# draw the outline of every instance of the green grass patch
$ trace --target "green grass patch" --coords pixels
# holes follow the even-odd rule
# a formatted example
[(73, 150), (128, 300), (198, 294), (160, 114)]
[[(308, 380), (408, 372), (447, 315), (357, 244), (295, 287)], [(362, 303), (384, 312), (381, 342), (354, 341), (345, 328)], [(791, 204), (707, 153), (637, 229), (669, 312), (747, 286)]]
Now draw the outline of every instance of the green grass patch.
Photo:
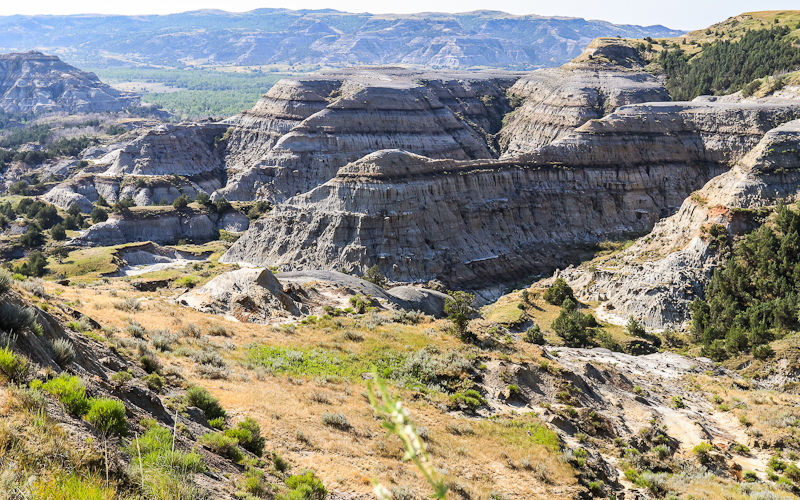
[(531, 416), (525, 416), (515, 419), (482, 420), (478, 424), (478, 430), (476, 434), (497, 439), (510, 446), (525, 449), (534, 446), (540, 446), (554, 453), (560, 450), (560, 440), (557, 434), (545, 426), (542, 422)]
[(515, 327), (524, 323), (528, 318), (524, 310), (519, 308), (520, 301), (512, 301), (504, 304), (489, 306), (484, 316), (487, 321), (500, 324), (507, 327)]

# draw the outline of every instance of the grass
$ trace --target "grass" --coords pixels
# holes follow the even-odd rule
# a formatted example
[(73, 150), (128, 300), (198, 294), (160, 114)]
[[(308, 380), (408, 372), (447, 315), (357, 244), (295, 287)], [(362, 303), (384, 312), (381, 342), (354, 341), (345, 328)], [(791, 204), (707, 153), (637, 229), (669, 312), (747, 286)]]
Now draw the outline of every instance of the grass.
[(496, 303), (488, 306), (483, 310), (485, 320), (508, 327), (517, 327), (527, 321), (528, 317), (524, 309), (520, 309), (519, 305), (524, 303), (520, 300), (501, 300)]

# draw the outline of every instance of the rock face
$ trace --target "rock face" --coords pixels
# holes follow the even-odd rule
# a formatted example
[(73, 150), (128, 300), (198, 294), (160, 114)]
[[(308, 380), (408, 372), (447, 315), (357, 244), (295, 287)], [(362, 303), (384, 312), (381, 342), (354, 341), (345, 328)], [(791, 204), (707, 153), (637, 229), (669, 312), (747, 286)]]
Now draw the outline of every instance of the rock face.
[[(0, 46), (12, 50), (30, 47), (49, 47), (66, 50), (73, 59), (108, 66), (130, 65), (131, 61), (172, 66), (186, 58), (216, 65), (309, 64), (345, 65), (371, 64), (417, 64), (442, 67), (510, 67), (528, 69), (560, 65), (578, 54), (594, 37), (603, 36), (633, 38), (679, 36), (682, 32), (659, 26), (618, 25), (603, 21), (561, 17), (517, 16), (495, 11), (478, 11), (455, 14), (446, 13), (390, 14), (354, 14), (331, 10), (258, 9), (250, 12), (196, 11), (166, 16), (26, 16), (23, 21), (17, 16), (0, 17)], [(135, 33), (129, 37), (120, 37), (118, 33)]]
[(671, 215), (688, 195), (752, 149), (769, 129), (800, 115), (800, 107), (784, 104), (654, 103), (626, 106), (600, 120), (587, 123), (568, 136), (519, 159), (479, 161), (433, 160), (399, 150), (378, 152), (342, 168), (336, 178), (281, 205), (260, 220), (222, 257), (225, 262), (248, 262), (255, 265), (279, 265), (283, 269), (348, 269), (362, 273), (375, 264), (392, 280), (405, 281), (439, 279), (452, 286), (483, 288), (492, 283), (508, 282), (536, 272), (549, 272), (577, 245), (593, 243), (631, 232), (648, 231), (660, 218)]
[(223, 185), (224, 179), (222, 149), (219, 144), (228, 127), (222, 124), (204, 123), (199, 124), (161, 125), (145, 131), (137, 138), (129, 142), (118, 144), (94, 159), (93, 163), (71, 178), (53, 188), (46, 196), (47, 201), (65, 209), (76, 202), (85, 211), (91, 211), (91, 205), (102, 196), (110, 203), (130, 196), (138, 206), (145, 206), (162, 202), (171, 203), (184, 193), (193, 199), (201, 192), (212, 193)]
[(218, 238), (220, 229), (227, 229), (233, 224), (243, 224), (241, 218), (248, 219), (241, 214), (234, 219), (232, 215), (225, 214), (221, 216), (215, 213), (191, 209), (174, 210), (170, 207), (158, 207), (151, 211), (147, 209), (111, 214), (108, 220), (94, 225), (72, 240), (69, 244), (92, 246), (101, 246), (116, 245), (125, 243), (150, 241), (161, 244), (172, 244), (184, 239), (196, 242), (207, 242)]
[(178, 297), (178, 302), (203, 312), (228, 316), (242, 322), (267, 323), (273, 319), (300, 315), (300, 310), (290, 297), (283, 292), (283, 287), (268, 269), (241, 269), (220, 274), (203, 286), (191, 290)]
[(94, 74), (84, 72), (63, 62), (57, 57), (31, 51), (24, 53), (0, 54), (0, 109), (13, 113), (53, 111), (78, 112), (117, 112), (139, 104), (139, 96), (119, 91), (101, 82)]
[(757, 227), (758, 222), (749, 211), (774, 204), (781, 199), (792, 199), (800, 193), (800, 159), (797, 154), (800, 144), (800, 119), (770, 130), (757, 145), (730, 170), (712, 179), (700, 190), (684, 201), (678, 213), (658, 223), (647, 237), (638, 240), (634, 246), (612, 260), (595, 266), (594, 270), (570, 269), (558, 274), (572, 285), (582, 298), (606, 301), (601, 310), (610, 319), (620, 323), (632, 315), (649, 328), (661, 329), (670, 326), (679, 326), (689, 319), (689, 304), (703, 295), (703, 289), (721, 259), (705, 229), (718, 224), (724, 226), (730, 234), (739, 234)]
[(376, 70), (358, 69), (323, 76), (280, 80), (253, 108), (229, 120), (230, 130), (226, 136), (226, 166), (229, 177), (228, 185), (216, 194), (231, 200), (250, 200), (261, 197), (276, 203), (311, 189), (334, 177), (339, 168), (377, 150), (399, 148), (433, 158), (471, 159), (497, 157), (489, 137), (500, 130), (502, 118), (509, 108), (504, 91), (516, 81), (517, 75), (506, 73), (447, 74), (443, 73), (428, 74), (396, 68), (385, 68)]
[(616, 39), (596, 39), (577, 58), (561, 67), (534, 71), (519, 79), (508, 92), (512, 99), (522, 100), (522, 104), (506, 117), (506, 124), (499, 134), (499, 145), (505, 156), (513, 156), (530, 152), (568, 134), (589, 120), (602, 118), (622, 105), (670, 100), (667, 91), (657, 79), (645, 71), (637, 51), (629, 44)]

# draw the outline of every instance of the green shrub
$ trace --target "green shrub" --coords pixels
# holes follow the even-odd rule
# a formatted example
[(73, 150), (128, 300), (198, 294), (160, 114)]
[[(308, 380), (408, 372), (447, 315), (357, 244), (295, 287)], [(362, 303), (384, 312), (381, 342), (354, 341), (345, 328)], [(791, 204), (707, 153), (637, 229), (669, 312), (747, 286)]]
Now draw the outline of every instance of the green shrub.
[(276, 470), (280, 472), (284, 472), (291, 468), (291, 464), (286, 460), (281, 457), (277, 452), (272, 452), (272, 458), (273, 464)]
[(125, 415), (126, 411), (125, 406), (119, 401), (106, 398), (99, 398), (91, 401), (91, 406), (86, 416), (86, 420), (90, 423), (102, 434), (106, 436), (114, 435), (122, 437), (127, 436), (128, 426), (127, 420)]
[(574, 293), (570, 286), (562, 278), (558, 278), (551, 287), (547, 289), (543, 295), (543, 299), (548, 303), (552, 305), (561, 306), (566, 299), (569, 299), (575, 301)]
[(313, 472), (309, 471), (301, 475), (293, 475), (288, 478), (285, 483), (288, 489), (287, 493), (278, 496), (279, 500), (323, 500), (327, 497), (328, 493), (321, 480), (315, 477)]
[(445, 306), (444, 310), (452, 324), (455, 331), (461, 340), (466, 341), (472, 340), (475, 336), (468, 331), (468, 326), (471, 318), (476, 312), (474, 308), (475, 295), (461, 291), (448, 291), (448, 297), (445, 301)]
[(8, 345), (0, 349), (0, 374), (7, 382), (23, 383), (28, 376), (30, 369), (30, 363), (24, 356), (14, 353)]
[(551, 324), (551, 328), (558, 336), (562, 338), (568, 347), (585, 347), (589, 338), (589, 332), (586, 325), (586, 316), (577, 311), (569, 311), (562, 308), (558, 316)]
[(238, 447), (238, 440), (219, 432), (209, 432), (200, 437), (199, 442), (216, 453), (238, 462), (242, 460), (243, 456)]
[(63, 373), (43, 384), (35, 380), (30, 386), (40, 388), (57, 398), (71, 415), (80, 417), (86, 414), (92, 405), (86, 397), (85, 388), (80, 378)]
[(708, 463), (711, 459), (711, 451), (713, 450), (713, 446), (708, 443), (702, 442), (694, 447), (692, 451), (695, 455), (699, 462), (703, 464)]
[(473, 410), (486, 403), (486, 401), (477, 390), (471, 389), (463, 392), (458, 392), (450, 396), (450, 405), (454, 407), (465, 407)]
[(388, 280), (380, 271), (377, 265), (374, 265), (365, 272), (363, 279), (376, 285), (382, 288), (386, 288), (388, 285)]
[(754, 357), (760, 360), (765, 360), (775, 355), (775, 350), (768, 344), (763, 344), (761, 345), (757, 345), (753, 347), (751, 352)]
[(131, 372), (127, 370), (121, 370), (110, 377), (112, 381), (116, 386), (120, 387), (124, 386), (134, 378)]
[(172, 204), (174, 208), (179, 210), (187, 207), (191, 200), (190, 200), (189, 196), (184, 194), (175, 199)]
[(185, 399), (187, 406), (194, 406), (203, 410), (207, 419), (223, 418), (227, 416), (225, 411), (219, 403), (219, 398), (212, 396), (208, 390), (201, 386), (192, 386), (186, 392)]
[(743, 472), (743, 480), (746, 482), (756, 482), (758, 479), (756, 472), (749, 470), (747, 470)]
[(209, 426), (214, 429), (221, 430), (223, 430), (225, 426), (225, 420), (222, 416), (218, 418), (208, 420)]
[(106, 221), (108, 218), (108, 212), (100, 207), (95, 207), (92, 211), (90, 215), (93, 224)]
[(159, 374), (154, 372), (142, 378), (148, 388), (152, 391), (159, 393), (161, 392), (164, 386), (164, 380)]
[(226, 430), (225, 434), (230, 437), (236, 438), (239, 444), (246, 450), (261, 458), (265, 444), (265, 439), (261, 435), (260, 424), (250, 417), (248, 417), (243, 421), (238, 423), (236, 427)]
[(545, 345), (545, 340), (544, 335), (541, 329), (538, 325), (533, 325), (527, 329), (522, 339), (526, 342), (535, 344), (540, 345)]

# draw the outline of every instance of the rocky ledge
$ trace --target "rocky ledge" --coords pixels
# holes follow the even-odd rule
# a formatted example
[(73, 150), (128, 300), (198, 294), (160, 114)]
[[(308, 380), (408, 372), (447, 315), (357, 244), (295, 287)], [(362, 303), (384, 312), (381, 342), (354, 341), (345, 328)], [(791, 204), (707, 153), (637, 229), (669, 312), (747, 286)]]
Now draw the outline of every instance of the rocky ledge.
[(377, 152), (340, 169), (336, 178), (307, 193), (292, 198), (261, 219), (224, 255), (223, 261), (279, 266), (283, 269), (347, 269), (359, 273), (376, 264), (391, 279), (399, 281), (440, 280), (451, 286), (478, 287), (515, 281), (527, 275), (548, 272), (564, 265), (579, 247), (626, 234), (649, 231), (658, 220), (674, 213), (686, 197), (752, 149), (769, 129), (800, 115), (800, 106), (782, 104), (678, 103), (654, 103), (626, 106), (600, 120), (590, 121), (568, 136), (519, 159), (474, 161), (435, 160), (399, 150)]
[(678, 213), (658, 223), (649, 235), (640, 239), (628, 250), (606, 262), (594, 263), (591, 270), (586, 266), (557, 273), (575, 288), (580, 298), (603, 301), (599, 312), (604, 318), (621, 324), (630, 316), (636, 317), (647, 327), (657, 329), (680, 326), (690, 318), (689, 307), (692, 301), (703, 296), (703, 290), (723, 256), (717, 251), (707, 229), (713, 225), (723, 225), (732, 236), (753, 229), (761, 222), (753, 212), (759, 208), (776, 204), (779, 200), (796, 198), (800, 192), (800, 120), (796, 120), (769, 131), (756, 146), (729, 171), (714, 178), (684, 201)]

